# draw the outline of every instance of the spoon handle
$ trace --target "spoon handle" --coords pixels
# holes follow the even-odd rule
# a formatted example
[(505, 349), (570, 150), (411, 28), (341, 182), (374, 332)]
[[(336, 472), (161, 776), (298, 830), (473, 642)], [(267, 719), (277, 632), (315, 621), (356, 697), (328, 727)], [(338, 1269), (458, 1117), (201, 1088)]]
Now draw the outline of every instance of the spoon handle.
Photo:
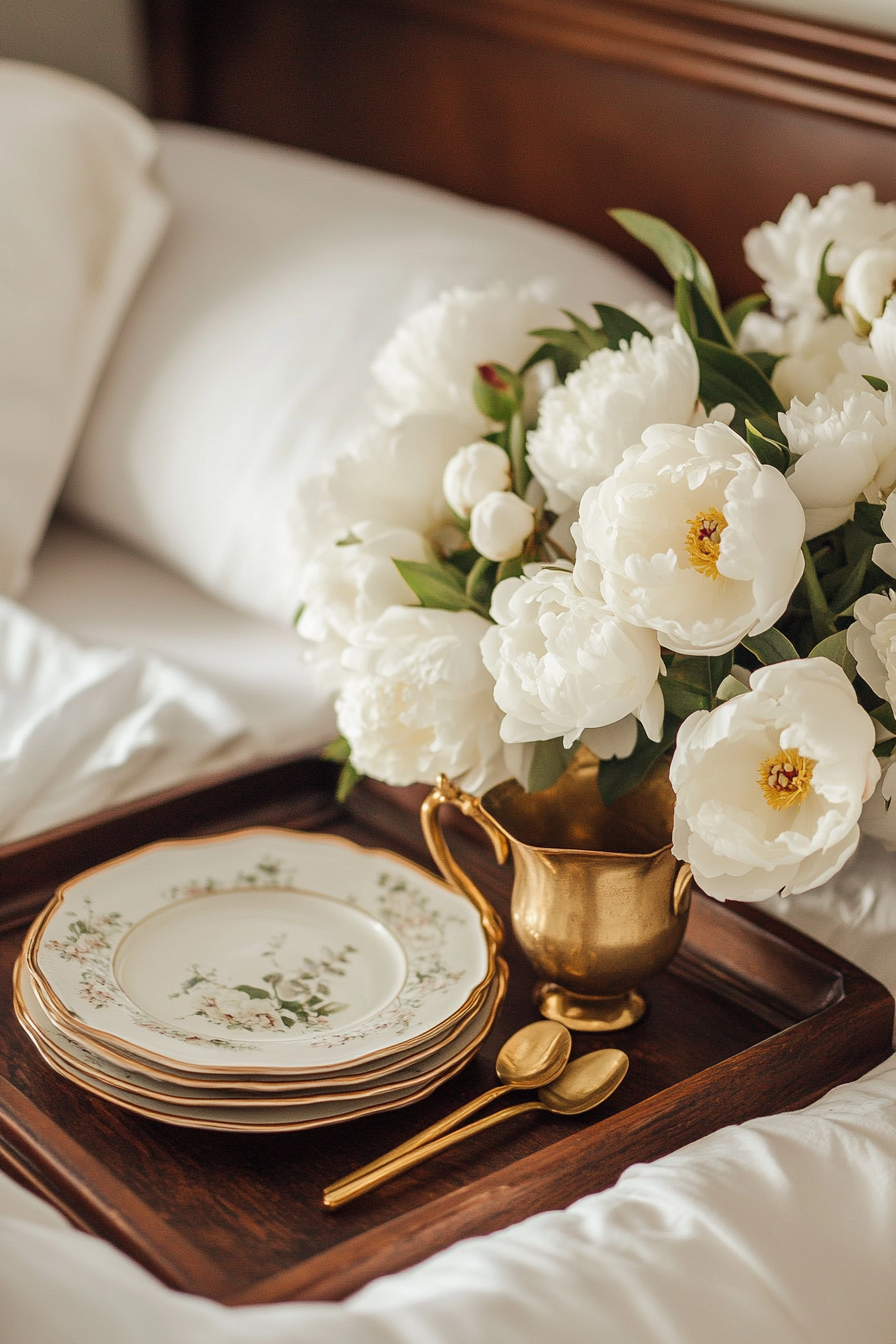
[(341, 1178), (325, 1189), (325, 1196), (337, 1190), (398, 1157), (440, 1137), (493, 1101), (513, 1090), (513, 1085), (501, 1085), (493, 1088), (457, 1109), (442, 1119), (368, 1164), (357, 1169), (345, 1177)]
[(515, 1105), (480, 1119), (468, 1125), (382, 1163), (366, 1173), (347, 1178), (337, 1185), (329, 1187), (324, 1193), (323, 1201), (326, 1208), (337, 1208), (384, 1183), (414, 1166), (466, 1139), (482, 1132), (506, 1120), (533, 1110), (550, 1111), (549, 1107), (540, 1101), (530, 1101)]

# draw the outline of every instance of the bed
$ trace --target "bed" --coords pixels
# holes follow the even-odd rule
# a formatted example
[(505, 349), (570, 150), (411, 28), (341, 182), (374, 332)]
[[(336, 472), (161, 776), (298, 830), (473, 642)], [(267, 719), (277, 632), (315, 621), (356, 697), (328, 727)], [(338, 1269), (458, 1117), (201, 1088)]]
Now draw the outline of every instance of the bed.
[[(815, 198), (835, 183), (868, 179), (883, 200), (896, 198), (896, 41), (707, 0), (145, 0), (155, 115), (166, 120), (209, 129), (162, 131), (170, 159), (193, 182), (198, 158), (250, 153), (230, 135), (255, 137), (412, 180), (500, 210), (516, 211), (609, 248), (659, 280), (648, 256), (607, 218), (606, 208), (622, 203), (668, 217), (704, 251), (727, 299), (751, 287), (739, 241), (748, 227), (779, 212), (797, 189)], [(569, 1340), (795, 1340), (891, 1340), (896, 1308), (888, 1248), (896, 1231), (896, 1074), (891, 1063), (798, 1116), (770, 1118), (712, 1138), (654, 1166), (628, 1173), (617, 1189), (479, 1244), (464, 1244), (402, 1277), (373, 1286), (346, 1306), (286, 1307), (229, 1316), (207, 1303), (175, 1299), (109, 1250), (77, 1238), (23, 1195), (8, 1194), (0, 1222), (6, 1267), (2, 1281), (15, 1342), (54, 1328), (73, 1340), (217, 1338), (365, 1340), (540, 1340), (560, 1328)], [(288, 619), (288, 591), (255, 601), (250, 571), (178, 549), (183, 528), (148, 518), (131, 486), (141, 469), (139, 453), (119, 480), (110, 466), (124, 393), (108, 391), (109, 371), (88, 425), (91, 461), (75, 467), (21, 599), (27, 609), (88, 645), (122, 645), (163, 658), (217, 692), (237, 717), (205, 753), (178, 764), (179, 777), (281, 751), (315, 750), (333, 733), (326, 694), (302, 667)], [(491, 238), (479, 251), (450, 246), (434, 224), (421, 223), (429, 284), (448, 283), (446, 268), (472, 284), (498, 258), (520, 282), (536, 254), (577, 283), (612, 279), (622, 297), (650, 298), (653, 287), (560, 232), (531, 233), (529, 224), (414, 189), (421, 214), (458, 210), (456, 234)], [(871, 851), (844, 882), (777, 911), (895, 984), (896, 893)], [(115, 385), (133, 393), (149, 337), (131, 320), (109, 366)], [(40, 1263), (51, 1261), (64, 1317), (40, 1305)], [(173, 780), (145, 774), (118, 785), (117, 798)], [(345, 182), (388, 195), (392, 186), (343, 169)], [(257, 149), (272, 173), (279, 150)], [(402, 304), (422, 295), (410, 285)]]

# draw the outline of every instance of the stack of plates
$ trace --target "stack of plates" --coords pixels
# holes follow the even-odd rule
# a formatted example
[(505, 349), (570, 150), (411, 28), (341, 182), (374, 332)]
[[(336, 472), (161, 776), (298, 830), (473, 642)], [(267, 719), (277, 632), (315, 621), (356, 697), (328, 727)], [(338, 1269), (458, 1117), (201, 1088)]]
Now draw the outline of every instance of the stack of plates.
[(294, 1130), (334, 1123), (413, 1103), (460, 1070), (476, 1051), (493, 1024), (507, 982), (491, 923), (468, 900), (415, 866), (388, 852), (363, 849), (339, 838), (253, 828), (215, 838), (155, 844), (87, 872), (65, 885), (29, 931), (15, 974), (16, 1014), (50, 1067), (89, 1091), (145, 1116), (178, 1125), (240, 1131)]

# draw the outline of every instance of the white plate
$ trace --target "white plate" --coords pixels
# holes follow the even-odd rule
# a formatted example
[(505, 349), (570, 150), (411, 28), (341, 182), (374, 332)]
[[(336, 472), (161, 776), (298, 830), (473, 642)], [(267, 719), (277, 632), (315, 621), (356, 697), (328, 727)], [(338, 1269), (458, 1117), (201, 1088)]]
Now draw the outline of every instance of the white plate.
[(20, 1020), (43, 1058), (56, 1072), (92, 1094), (142, 1116), (178, 1126), (224, 1131), (257, 1132), (281, 1132), (308, 1129), (339, 1123), (379, 1112), (403, 1107), (423, 1099), (460, 1070), (473, 1056), (491, 1029), (506, 986), (506, 966), (501, 962), (475, 1034), (455, 1057), (449, 1069), (436, 1080), (399, 1089), (386, 1096), (362, 1099), (340, 1099), (328, 1102), (318, 1101), (279, 1107), (234, 1107), (225, 1113), (209, 1105), (134, 1094), (107, 1080), (98, 1080), (85, 1073), (70, 1057), (47, 1044), (26, 1017), (20, 1015)]
[(315, 1092), (296, 1095), (258, 1097), (235, 1091), (211, 1094), (201, 1087), (159, 1082), (135, 1067), (123, 1068), (110, 1062), (63, 1034), (46, 1015), (25, 967), (18, 960), (14, 972), (15, 1012), (32, 1040), (51, 1054), (59, 1057), (61, 1063), (94, 1082), (109, 1084), (138, 1099), (159, 1099), (177, 1104), (196, 1102), (208, 1107), (246, 1110), (287, 1107), (294, 1112), (297, 1107), (349, 1099), (390, 1101), (416, 1091), (427, 1083), (441, 1081), (461, 1055), (467, 1058), (471, 1044), (479, 1041), (483, 1026), (494, 1014), (496, 995), (501, 994), (504, 971), (502, 963), (500, 982), (493, 979), (479, 1009), (453, 1040), (423, 1064), (396, 1070), (393, 1076), (382, 1082), (365, 1085), (361, 1080), (352, 1087), (335, 1087), (325, 1079), (318, 1081)]
[(475, 907), (440, 881), (394, 854), (360, 848), (341, 838), (254, 828), (222, 837), (155, 844), (89, 871), (65, 885), (31, 931), (25, 950), (27, 964), (48, 1014), (62, 1031), (74, 1030), (82, 1040), (108, 1041), (136, 1057), (220, 1077), (318, 1074), (403, 1051), (436, 1035), (469, 1011), (476, 992), (493, 974), (495, 949)]
[(493, 982), (493, 978), (481, 986), (471, 998), (468, 1015), (459, 1018), (429, 1038), (421, 1045), (336, 1070), (326, 1069), (317, 1073), (304, 1073), (296, 1077), (286, 1074), (264, 1078), (242, 1073), (223, 1076), (156, 1064), (116, 1048), (107, 1041), (83, 1035), (72, 1025), (67, 1025), (63, 1033), (50, 1019), (39, 988), (23, 968), (20, 974), (39, 1004), (44, 1020), (49, 1021), (61, 1039), (98, 1057), (104, 1065), (111, 1065), (109, 1076), (114, 1078), (114, 1069), (144, 1074), (157, 1084), (202, 1088), (211, 1093), (220, 1090), (231, 1093), (237, 1089), (241, 1094), (288, 1095), (316, 1094), (323, 1090), (348, 1092), (372, 1085), (382, 1080), (403, 1081), (416, 1077), (429, 1068), (432, 1057), (441, 1052), (458, 1037), (481, 1008)]

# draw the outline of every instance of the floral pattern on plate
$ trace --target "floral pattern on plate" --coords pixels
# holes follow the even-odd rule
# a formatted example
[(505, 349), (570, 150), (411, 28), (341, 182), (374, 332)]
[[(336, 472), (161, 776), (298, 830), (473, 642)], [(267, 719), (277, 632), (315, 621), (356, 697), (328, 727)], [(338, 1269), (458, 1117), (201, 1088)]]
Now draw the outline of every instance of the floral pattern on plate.
[[(399, 859), (328, 838), (260, 830), (198, 843), (225, 852), (228, 846), (255, 850), (250, 860), (215, 865), (202, 877), (133, 887), (138, 869), (184, 868), (185, 853), (176, 843), (151, 847), (71, 882), (35, 939), (29, 957), (46, 1005), (63, 1026), (67, 1016), (88, 1036), (94, 1031), (120, 1041), (139, 1054), (198, 1065), (222, 1054), (265, 1051), (264, 1068), (320, 1068), (321, 1055), (329, 1066), (395, 1049), (434, 1031), (460, 1011), (486, 976), (493, 955), (474, 907), (428, 875)], [(233, 977), (211, 958), (195, 957), (164, 973), (178, 976), (166, 996), (173, 1010), (152, 1012), (123, 987), (120, 963), (123, 947), (163, 911), (183, 907), (210, 911), (205, 900), (240, 901), (241, 892), (263, 904), (281, 893), (324, 904), (336, 923), (352, 917), (379, 929), (385, 957), (388, 942), (402, 959), (400, 976), (386, 999), (378, 943), (369, 943), (363, 956), (355, 941), (337, 937), (300, 950), (284, 949), (286, 934), (269, 937), (253, 968)], [(361, 1004), (352, 1020), (351, 973), (380, 979), (380, 999), (368, 1013)], [(267, 1053), (278, 1040), (290, 1048), (299, 1038), (303, 1047), (294, 1061)], [(155, 1035), (172, 1042), (172, 1053), (159, 1055), (150, 1040)], [(121, 880), (123, 864), (132, 865), (128, 883)]]

